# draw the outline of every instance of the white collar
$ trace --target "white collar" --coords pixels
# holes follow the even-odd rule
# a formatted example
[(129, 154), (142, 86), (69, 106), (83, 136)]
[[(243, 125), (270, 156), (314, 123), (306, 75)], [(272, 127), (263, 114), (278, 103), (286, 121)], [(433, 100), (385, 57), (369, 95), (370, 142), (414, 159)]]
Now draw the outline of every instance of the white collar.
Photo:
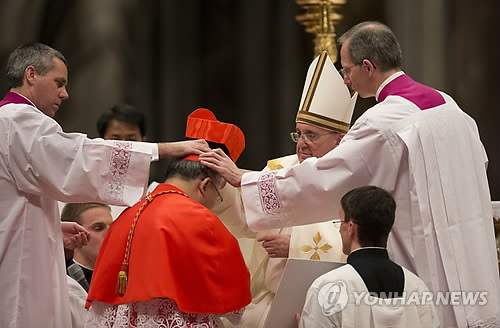
[(399, 71), (389, 76), (379, 87), (376, 93), (376, 101), (378, 102), (379, 95), (385, 86), (398, 77), (405, 74), (403, 71)]
[(83, 268), (93, 271), (93, 269), (81, 264), (82, 263), (77, 262), (74, 258), (73, 261), (73, 262), (77, 264)]
[(352, 251), (351, 252), (349, 255), (359, 250), (370, 249), (382, 249), (386, 250), (386, 248), (382, 247), (361, 247), (359, 248), (358, 248)]

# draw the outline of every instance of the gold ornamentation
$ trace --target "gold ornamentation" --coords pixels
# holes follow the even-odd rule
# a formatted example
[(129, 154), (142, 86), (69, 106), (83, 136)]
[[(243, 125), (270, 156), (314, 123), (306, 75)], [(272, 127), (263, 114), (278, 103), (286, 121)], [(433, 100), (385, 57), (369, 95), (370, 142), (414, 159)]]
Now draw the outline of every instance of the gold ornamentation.
[(325, 243), (321, 246), (319, 246), (322, 240), (322, 237), (319, 231), (313, 237), (314, 246), (307, 244), (301, 247), (301, 250), (305, 253), (307, 253), (313, 250), (314, 250), (313, 254), (311, 255), (310, 259), (315, 260), (320, 260), (320, 253), (317, 251), (320, 250), (324, 253), (326, 253), (332, 248), (334, 248), (327, 242)]
[(333, 63), (335, 63), (337, 59), (335, 24), (339, 23), (343, 16), (337, 13), (338, 9), (348, 0), (296, 0), (296, 3), (305, 9), (306, 13), (301, 15), (297, 15), (296, 19), (304, 25), (306, 32), (315, 34), (314, 45), (314, 57), (320, 55), (322, 51), (327, 51)]
[(278, 159), (273, 159), (268, 161), (267, 166), (268, 166), (270, 170), (278, 170), (284, 168), (281, 164), (281, 158), (276, 158)]

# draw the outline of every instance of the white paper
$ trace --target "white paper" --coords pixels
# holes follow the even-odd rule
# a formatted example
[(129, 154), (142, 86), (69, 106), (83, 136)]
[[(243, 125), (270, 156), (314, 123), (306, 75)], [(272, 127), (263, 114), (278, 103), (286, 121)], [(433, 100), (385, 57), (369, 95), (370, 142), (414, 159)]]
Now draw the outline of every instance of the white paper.
[(346, 263), (342, 263), (303, 259), (288, 259), (280, 284), (271, 306), (264, 328), (297, 328), (296, 313), (301, 313), (305, 302), (307, 291), (315, 279), (327, 272), (336, 269)]

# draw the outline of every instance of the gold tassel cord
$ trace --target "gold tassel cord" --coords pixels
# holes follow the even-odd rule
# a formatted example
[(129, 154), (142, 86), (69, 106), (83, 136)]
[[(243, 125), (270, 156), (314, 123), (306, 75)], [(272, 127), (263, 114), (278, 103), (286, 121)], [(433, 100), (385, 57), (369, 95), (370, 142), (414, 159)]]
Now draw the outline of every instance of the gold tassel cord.
[(182, 195), (188, 197), (185, 193), (177, 191), (171, 190), (163, 191), (156, 194), (149, 194), (144, 198), (144, 202), (142, 203), (135, 216), (128, 236), (124, 260), (120, 271), (118, 275), (115, 293), (121, 296), (124, 296), (128, 283), (128, 278), (129, 260), (131, 248), (132, 240), (137, 222), (142, 212), (149, 203), (151, 203), (154, 198), (160, 195), (174, 193)]
[(128, 265), (122, 264), (122, 266), (121, 270), (118, 275), (118, 279), (116, 287), (116, 292), (118, 295), (123, 296), (126, 290), (127, 284), (127, 279)]

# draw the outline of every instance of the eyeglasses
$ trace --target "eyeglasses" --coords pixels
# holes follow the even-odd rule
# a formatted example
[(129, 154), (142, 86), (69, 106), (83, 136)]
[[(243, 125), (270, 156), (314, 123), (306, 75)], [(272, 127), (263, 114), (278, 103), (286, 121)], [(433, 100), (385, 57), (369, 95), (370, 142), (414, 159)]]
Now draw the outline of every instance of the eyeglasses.
[(349, 77), (352, 68), (354, 68), (355, 66), (359, 66), (362, 65), (364, 60), (366, 60), (370, 62), (374, 69), (376, 69), (376, 67), (374, 63), (370, 59), (364, 58), (360, 63), (354, 64), (348, 67), (344, 68), (342, 68), (339, 72), (342, 76), (344, 78)]
[(298, 132), (294, 132), (290, 133), (291, 138), (293, 142), (298, 143), (298, 141), (301, 139), (299, 138), (303, 138), (305, 142), (313, 142), (317, 141), (320, 137), (331, 134), (333, 134), (338, 133), (334, 131), (323, 134), (310, 133), (306, 133), (302, 134)]
[(338, 219), (331, 221), (336, 228), (340, 228), (341, 224), (344, 223), (352, 222), (353, 223), (358, 224), (358, 223), (352, 220), (347, 221)]
[(355, 66), (359, 66), (363, 63), (362, 62), (360, 63), (351, 65), (351, 66), (344, 68), (340, 69), (339, 72), (342, 76), (344, 78), (348, 77), (350, 75), (351, 69), (355, 67)]
[(341, 224), (347, 221), (336, 219), (338, 220), (332, 220), (333, 225), (337, 228), (340, 228)]
[(216, 202), (218, 203), (222, 203), (223, 201), (223, 199), (218, 189), (212, 181), (211, 179), (210, 182), (213, 186), (215, 190), (217, 193), (217, 197)]

